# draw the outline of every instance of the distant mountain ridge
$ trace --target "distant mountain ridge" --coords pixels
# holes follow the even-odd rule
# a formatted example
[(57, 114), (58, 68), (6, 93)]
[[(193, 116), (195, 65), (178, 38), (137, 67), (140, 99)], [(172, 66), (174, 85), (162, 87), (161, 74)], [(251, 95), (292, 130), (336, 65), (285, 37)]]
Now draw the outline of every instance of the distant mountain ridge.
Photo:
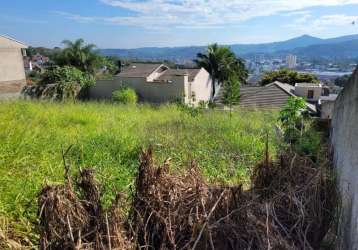
[[(257, 54), (278, 55), (292, 53), (305, 56), (306, 57), (325, 57), (329, 56), (336, 57), (358, 57), (358, 34), (352, 35), (326, 39), (323, 39), (307, 35), (305, 35), (284, 41), (279, 42), (256, 44), (239, 44), (227, 45), (239, 56), (244, 57), (253, 56)], [(100, 53), (110, 56), (118, 56), (123, 58), (127, 58), (145, 60), (164, 60), (179, 61), (192, 60), (196, 55), (196, 54), (205, 50), (206, 46), (192, 46), (190, 47), (152, 47), (133, 49), (102, 49)]]

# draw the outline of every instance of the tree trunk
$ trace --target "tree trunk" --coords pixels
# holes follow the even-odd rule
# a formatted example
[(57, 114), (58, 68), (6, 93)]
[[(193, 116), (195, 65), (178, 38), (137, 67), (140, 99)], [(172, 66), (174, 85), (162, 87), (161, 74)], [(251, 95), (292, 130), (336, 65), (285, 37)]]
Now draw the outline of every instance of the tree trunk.
[(212, 94), (211, 99), (213, 100), (215, 96), (216, 92), (216, 83), (215, 79), (216, 81), (215, 77), (216, 77), (214, 73), (212, 72), (211, 71), (212, 85), (212, 92), (211, 96)]

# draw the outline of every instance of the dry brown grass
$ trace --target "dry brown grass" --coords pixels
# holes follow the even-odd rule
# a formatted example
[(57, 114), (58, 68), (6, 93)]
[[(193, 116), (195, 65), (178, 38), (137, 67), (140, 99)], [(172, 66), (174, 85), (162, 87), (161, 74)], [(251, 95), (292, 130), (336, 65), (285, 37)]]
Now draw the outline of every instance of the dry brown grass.
[[(321, 166), (317, 166), (309, 158), (300, 156), (292, 152), (286, 152), (276, 161), (271, 161), (267, 152), (263, 162), (257, 165), (253, 173), (251, 189), (244, 191), (241, 185), (233, 186), (208, 186), (194, 161), (185, 174), (171, 173), (169, 159), (160, 167), (154, 166), (152, 151), (148, 150), (141, 153), (141, 161), (128, 217), (123, 216), (121, 199), (117, 199), (109, 210), (104, 210), (100, 204), (99, 186), (94, 179), (92, 170), (81, 170), (80, 179), (74, 182), (68, 176), (65, 185), (45, 187), (39, 197), (41, 228), (41, 249), (318, 249), (332, 225), (337, 202), (337, 195), (329, 161)], [(73, 191), (78, 188), (78, 192)]]

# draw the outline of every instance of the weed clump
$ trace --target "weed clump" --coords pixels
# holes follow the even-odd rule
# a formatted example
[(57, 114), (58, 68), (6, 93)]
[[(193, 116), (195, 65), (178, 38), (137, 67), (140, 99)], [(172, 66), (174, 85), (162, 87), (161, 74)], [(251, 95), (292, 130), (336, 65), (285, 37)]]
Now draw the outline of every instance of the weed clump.
[(79, 180), (74, 181), (67, 176), (64, 185), (45, 186), (39, 195), (38, 204), (39, 202), (40, 234), (40, 245), (41, 249), (112, 249), (129, 249), (130, 245), (125, 236), (122, 222), (123, 220), (122, 212), (119, 208), (120, 200), (119, 195), (114, 204), (116, 204), (106, 211), (102, 208), (100, 199), (99, 184), (94, 180), (93, 170), (89, 169), (85, 169), (80, 172)]
[[(152, 149), (141, 153), (140, 163), (128, 216), (124, 217), (122, 212), (124, 203), (117, 199), (109, 210), (104, 210), (100, 204), (101, 194), (90, 170), (81, 171), (79, 180), (75, 182), (68, 180), (64, 186), (45, 187), (39, 197), (42, 248), (53, 249), (112, 249), (257, 249), (319, 249), (322, 241), (331, 227), (335, 213), (337, 195), (330, 168), (329, 162), (319, 167), (307, 157), (298, 155), (293, 152), (286, 152), (275, 161), (271, 160), (266, 149), (265, 159), (255, 167), (252, 177), (252, 188), (244, 191), (241, 185), (231, 186), (220, 186), (208, 185), (194, 161), (187, 171), (181, 174), (170, 170), (170, 160), (166, 160), (160, 167), (154, 165)], [(81, 192), (74, 192), (74, 186), (78, 187)]]

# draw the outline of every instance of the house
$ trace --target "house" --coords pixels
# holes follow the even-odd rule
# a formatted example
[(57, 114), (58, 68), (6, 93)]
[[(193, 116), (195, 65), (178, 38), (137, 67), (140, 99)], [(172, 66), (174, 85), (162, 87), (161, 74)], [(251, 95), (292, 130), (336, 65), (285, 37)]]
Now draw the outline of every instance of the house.
[(39, 65), (41, 65), (49, 62), (49, 57), (44, 56), (38, 53), (32, 57), (31, 60)]
[[(287, 102), (290, 96), (296, 96), (295, 87), (294, 86), (276, 81), (272, 83), (265, 86), (242, 86), (241, 90), (241, 94), (240, 98), (239, 105), (243, 107), (255, 108), (274, 109), (282, 109)], [(316, 105), (306, 102), (308, 110), (312, 113), (317, 113)]]
[(142, 63), (133, 63), (121, 69), (123, 70), (111, 80), (104, 80), (98, 81), (96, 85), (90, 89), (90, 98), (97, 99), (112, 99), (112, 93), (122, 87), (129, 87), (135, 90), (138, 96), (140, 101), (155, 103), (164, 103), (179, 99), (183, 99), (185, 103), (189, 104), (196, 105), (201, 101), (208, 101), (210, 100), (212, 88), (210, 75), (204, 68), (198, 69), (172, 69), (164, 64)]
[(294, 92), (296, 96), (298, 96), (306, 98), (307, 101), (312, 102), (318, 102), (320, 98), (322, 95), (324, 89), (322, 85), (323, 84), (309, 83), (296, 83), (295, 85)]
[(26, 81), (23, 58), (25, 54), (26, 45), (12, 38), (6, 36), (0, 35), (0, 98), (4, 98), (17, 96), (20, 92), (24, 85), (25, 87)]

